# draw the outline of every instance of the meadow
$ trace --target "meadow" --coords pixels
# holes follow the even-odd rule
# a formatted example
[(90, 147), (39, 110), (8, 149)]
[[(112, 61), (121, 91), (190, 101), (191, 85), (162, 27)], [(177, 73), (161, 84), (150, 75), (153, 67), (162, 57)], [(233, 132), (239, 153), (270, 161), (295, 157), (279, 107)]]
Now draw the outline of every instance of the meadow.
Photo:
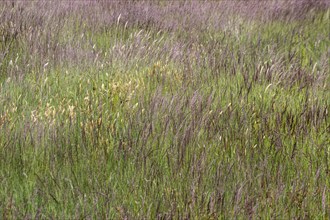
[(86, 1), (0, 1), (0, 219), (330, 219), (330, 69), (330, 35), (329, 30), (330, 2), (325, 0), (255, 1), (108, 1), (104, 0)]

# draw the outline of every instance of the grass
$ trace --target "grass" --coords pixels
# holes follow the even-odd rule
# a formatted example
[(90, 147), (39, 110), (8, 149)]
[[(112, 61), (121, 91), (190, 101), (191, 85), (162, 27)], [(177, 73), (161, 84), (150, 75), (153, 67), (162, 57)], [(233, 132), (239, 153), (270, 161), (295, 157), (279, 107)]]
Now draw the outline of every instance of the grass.
[(88, 1), (55, 3), (42, 1), (0, 3), (0, 137), (0, 219), (213, 219), (328, 219), (330, 215), (330, 169), (329, 108), (330, 104), (329, 49), (329, 3), (320, 0), (312, 4), (307, 1), (298, 0), (288, 2), (241, 2), (225, 1), (201, 3), (197, 1), (175, 2), (124, 2)]

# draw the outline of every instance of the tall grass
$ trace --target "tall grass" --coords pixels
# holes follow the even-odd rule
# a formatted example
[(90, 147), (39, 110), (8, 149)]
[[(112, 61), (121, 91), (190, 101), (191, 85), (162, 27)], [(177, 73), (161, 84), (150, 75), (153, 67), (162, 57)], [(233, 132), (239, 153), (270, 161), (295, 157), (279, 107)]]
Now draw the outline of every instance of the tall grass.
[(205, 1), (158, 1), (4, 1), (0, 3), (0, 219), (237, 219), (326, 219), (330, 217), (330, 167), (329, 108), (330, 104), (329, 49), (329, 1)]

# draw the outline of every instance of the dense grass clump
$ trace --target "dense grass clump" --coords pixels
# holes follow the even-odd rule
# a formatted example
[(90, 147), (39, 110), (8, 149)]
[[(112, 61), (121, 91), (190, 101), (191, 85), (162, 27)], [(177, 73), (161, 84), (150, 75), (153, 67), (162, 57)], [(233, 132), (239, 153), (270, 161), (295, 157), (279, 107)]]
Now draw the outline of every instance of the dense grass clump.
[(0, 219), (249, 219), (330, 219), (330, 129), (329, 20), (330, 10), (328, 1), (295, 0), (291, 1), (158, 1), (2, 1), (0, 5)]

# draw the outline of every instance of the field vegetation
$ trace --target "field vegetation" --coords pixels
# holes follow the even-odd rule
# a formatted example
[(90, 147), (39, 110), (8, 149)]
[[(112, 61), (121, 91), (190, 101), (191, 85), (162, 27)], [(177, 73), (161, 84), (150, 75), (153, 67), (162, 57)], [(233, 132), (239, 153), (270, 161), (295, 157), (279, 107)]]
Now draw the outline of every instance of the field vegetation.
[(105, 0), (85, 1), (0, 1), (0, 219), (330, 219), (330, 121), (329, 26), (330, 4), (327, 0), (253, 1), (109, 1)]

